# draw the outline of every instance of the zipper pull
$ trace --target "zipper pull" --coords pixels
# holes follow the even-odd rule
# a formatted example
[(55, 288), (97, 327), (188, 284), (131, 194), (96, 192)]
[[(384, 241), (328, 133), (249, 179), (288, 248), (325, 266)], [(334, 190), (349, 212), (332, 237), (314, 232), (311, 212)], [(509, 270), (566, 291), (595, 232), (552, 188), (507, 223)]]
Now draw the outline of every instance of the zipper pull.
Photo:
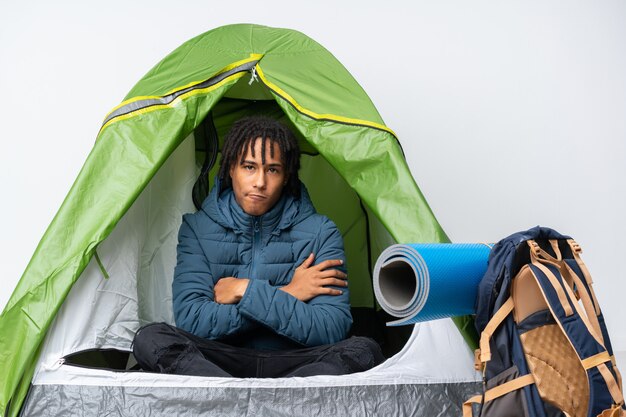
[(259, 233), (260, 229), (258, 220), (257, 222), (256, 220), (254, 223), (254, 231), (255, 233)]
[(251, 85), (255, 81), (259, 82), (258, 77), (256, 71), (256, 66), (251, 69), (251, 77), (248, 84)]
[(65, 359), (63, 358), (61, 358), (49, 365), (42, 364), (42, 369), (44, 369), (46, 371), (55, 371), (59, 369), (65, 363)]

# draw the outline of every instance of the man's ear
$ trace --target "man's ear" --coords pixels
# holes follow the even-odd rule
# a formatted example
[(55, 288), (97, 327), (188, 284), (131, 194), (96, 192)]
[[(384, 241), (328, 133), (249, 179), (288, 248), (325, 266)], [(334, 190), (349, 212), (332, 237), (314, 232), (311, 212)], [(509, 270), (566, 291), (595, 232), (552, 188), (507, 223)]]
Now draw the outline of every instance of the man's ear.
[(232, 181), (232, 176), (235, 168), (235, 164), (233, 163), (232, 163), (229, 169), (229, 175), (231, 178)]

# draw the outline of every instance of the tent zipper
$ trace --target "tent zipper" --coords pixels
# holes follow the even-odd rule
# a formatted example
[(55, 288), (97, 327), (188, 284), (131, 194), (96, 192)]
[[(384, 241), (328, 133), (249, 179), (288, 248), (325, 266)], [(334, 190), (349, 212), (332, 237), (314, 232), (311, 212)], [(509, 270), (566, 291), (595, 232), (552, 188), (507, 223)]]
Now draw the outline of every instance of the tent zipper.
[(62, 357), (49, 366), (45, 366), (45, 362), (42, 366), (46, 371), (55, 371), (65, 364), (65, 359), (66, 358)]
[(251, 71), (260, 60), (252, 58), (246, 62), (226, 70), (210, 78), (192, 85), (181, 88), (163, 96), (159, 96), (140, 98), (122, 105), (115, 109), (107, 115), (102, 125), (101, 130), (115, 119), (133, 113), (141, 114), (141, 112), (150, 107), (159, 106), (166, 106), (172, 104), (175, 100), (196, 90), (203, 90), (215, 85), (237, 74)]

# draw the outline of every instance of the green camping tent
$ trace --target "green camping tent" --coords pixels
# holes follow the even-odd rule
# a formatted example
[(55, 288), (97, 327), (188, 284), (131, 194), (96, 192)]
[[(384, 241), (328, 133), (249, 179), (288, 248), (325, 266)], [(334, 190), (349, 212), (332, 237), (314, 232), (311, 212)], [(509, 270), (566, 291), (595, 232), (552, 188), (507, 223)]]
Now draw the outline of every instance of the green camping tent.
[[(188, 41), (162, 60), (141, 79), (122, 102), (106, 116), (95, 145), (61, 207), (42, 239), (0, 318), (0, 411), (12, 402), (8, 415), (16, 415), (29, 387), (48, 329), (71, 289), (91, 261), (98, 263), (105, 280), (110, 274), (99, 255), (99, 245), (107, 238), (169, 157), (189, 135), (195, 136), (196, 173), (212, 150), (199, 139), (209, 115), (221, 139), (233, 120), (247, 114), (261, 113), (276, 117), (291, 127), (298, 137), (303, 149), (302, 176), (319, 211), (332, 218), (343, 233), (351, 272), (352, 307), (376, 308), (371, 285), (371, 264), (386, 246), (395, 242), (439, 242), (448, 241), (412, 177), (394, 132), (385, 125), (367, 95), (341, 64), (319, 44), (296, 31), (252, 25), (232, 25), (210, 31)], [(137, 323), (153, 320), (139, 308)]]

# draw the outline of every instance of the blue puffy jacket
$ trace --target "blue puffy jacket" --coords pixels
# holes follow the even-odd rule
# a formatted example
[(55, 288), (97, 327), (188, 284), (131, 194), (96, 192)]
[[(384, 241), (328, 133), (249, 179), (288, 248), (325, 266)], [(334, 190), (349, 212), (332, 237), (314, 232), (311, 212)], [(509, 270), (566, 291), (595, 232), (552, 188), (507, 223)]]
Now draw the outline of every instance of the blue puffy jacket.
[[(259, 217), (246, 214), (236, 202), (231, 188), (219, 193), (220, 185), (218, 181), (199, 212), (185, 215), (179, 232), (179, 240), (173, 286), (173, 303), (176, 325), (200, 337), (223, 340), (232, 344), (263, 350), (283, 349), (334, 343), (346, 338), (352, 322), (347, 288), (342, 288), (343, 294), (338, 296), (320, 295), (305, 303), (278, 288), (290, 282), (296, 269), (311, 253), (315, 253), (315, 264), (330, 259), (345, 259), (342, 238), (334, 223), (324, 216), (317, 214), (304, 187), (299, 199), (284, 195), (270, 211)], [(228, 276), (251, 279), (247, 290), (238, 304), (219, 304), (214, 301), (214, 285), (220, 278)]]

